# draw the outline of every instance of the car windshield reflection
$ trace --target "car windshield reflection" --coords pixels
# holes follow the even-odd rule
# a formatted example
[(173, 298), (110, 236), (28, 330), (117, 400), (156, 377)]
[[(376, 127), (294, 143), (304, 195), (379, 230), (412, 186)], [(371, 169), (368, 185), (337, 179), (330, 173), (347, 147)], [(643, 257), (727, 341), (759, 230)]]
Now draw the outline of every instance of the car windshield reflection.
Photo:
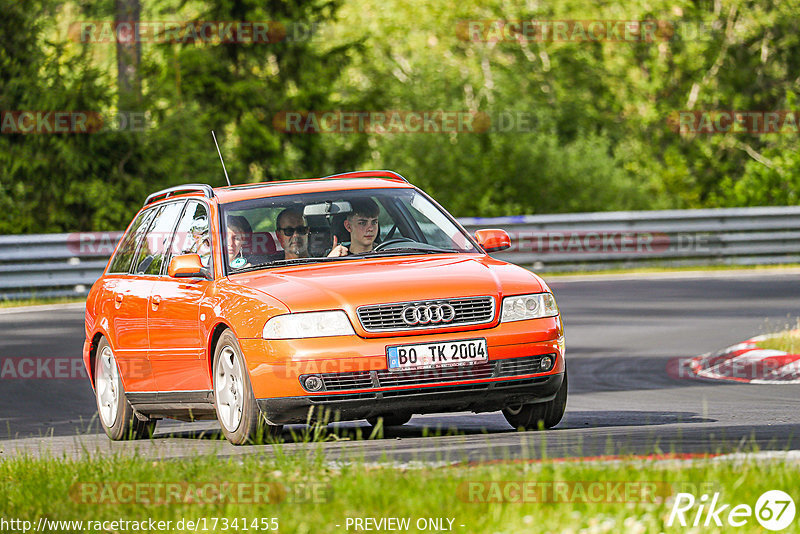
[(243, 272), (275, 266), (416, 254), (479, 253), (472, 240), (455, 222), (452, 217), (415, 189), (388, 188), (384, 189), (351, 190), (259, 198), (224, 205), (222, 213), (224, 256), (229, 272)]

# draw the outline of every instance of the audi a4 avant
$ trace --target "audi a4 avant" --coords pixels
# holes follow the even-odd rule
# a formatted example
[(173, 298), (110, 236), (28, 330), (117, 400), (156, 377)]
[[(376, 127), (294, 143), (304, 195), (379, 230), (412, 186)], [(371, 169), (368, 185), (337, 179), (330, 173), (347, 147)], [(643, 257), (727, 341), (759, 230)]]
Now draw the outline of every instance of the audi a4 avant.
[(226, 438), (236, 445), (279, 432), (284, 424), (323, 420), (367, 420), (370, 424), (403, 425), (415, 414), (461, 411), (485, 412), (501, 410), (512, 427), (524, 429), (549, 428), (561, 421), (568, 397), (563, 325), (555, 299), (546, 282), (526, 269), (493, 258), (487, 254), (509, 248), (509, 234), (499, 229), (478, 230), (473, 236), (429, 196), (392, 171), (359, 171), (316, 179), (216, 187), (200, 184), (178, 186), (150, 195), (125, 232), (100, 279), (92, 287), (87, 299), (83, 359), (96, 395), (100, 422), (110, 439), (132, 439), (151, 435), (158, 419), (200, 420), (217, 418)]

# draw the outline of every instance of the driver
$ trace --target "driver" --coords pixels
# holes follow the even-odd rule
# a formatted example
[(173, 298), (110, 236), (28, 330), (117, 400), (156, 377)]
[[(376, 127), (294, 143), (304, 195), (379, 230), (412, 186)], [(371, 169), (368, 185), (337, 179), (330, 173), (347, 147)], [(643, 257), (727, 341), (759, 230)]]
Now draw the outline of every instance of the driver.
[(369, 198), (350, 200), (351, 210), (344, 222), (345, 229), (350, 235), (350, 244), (349, 248), (337, 243), (334, 236), (334, 245), (328, 257), (343, 256), (350, 254), (365, 254), (373, 251), (374, 242), (379, 232), (378, 220), (380, 209), (377, 203)]

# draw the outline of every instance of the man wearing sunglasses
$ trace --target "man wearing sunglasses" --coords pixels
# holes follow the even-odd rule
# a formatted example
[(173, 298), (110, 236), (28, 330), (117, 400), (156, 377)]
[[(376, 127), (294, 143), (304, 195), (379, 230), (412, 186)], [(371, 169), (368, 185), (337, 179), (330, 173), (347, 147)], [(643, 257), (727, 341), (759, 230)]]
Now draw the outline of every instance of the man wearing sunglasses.
[(287, 208), (280, 213), (276, 219), (277, 237), (283, 249), (283, 257), (278, 257), (274, 259), (292, 259), (305, 258), (309, 257), (308, 248), (308, 242), (309, 228), (303, 216), (301, 211), (295, 208)]

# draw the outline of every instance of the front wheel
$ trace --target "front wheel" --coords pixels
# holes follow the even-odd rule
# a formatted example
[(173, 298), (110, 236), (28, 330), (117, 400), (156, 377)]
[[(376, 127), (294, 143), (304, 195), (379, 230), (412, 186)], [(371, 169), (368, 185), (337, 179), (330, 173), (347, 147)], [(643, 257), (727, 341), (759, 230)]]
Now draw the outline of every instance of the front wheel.
[(280, 434), (282, 426), (268, 424), (257, 405), (239, 344), (232, 332), (228, 330), (221, 335), (215, 351), (213, 371), (214, 403), (219, 423), (226, 438), (234, 445), (239, 445), (261, 441), (267, 438), (274, 438)]
[(528, 430), (538, 430), (541, 426), (546, 429), (552, 428), (560, 422), (565, 412), (567, 397), (567, 390), (568, 384), (566, 367), (565, 369), (562, 383), (553, 400), (542, 403), (530, 404), (508, 407), (503, 410), (503, 414), (510, 425), (514, 428)]
[(127, 400), (124, 388), (115, 357), (110, 345), (106, 339), (102, 338), (98, 346), (95, 361), (95, 391), (99, 417), (101, 425), (109, 438), (116, 441), (120, 440), (139, 439), (152, 436), (156, 424), (156, 420), (143, 420), (135, 414), (133, 408)]

